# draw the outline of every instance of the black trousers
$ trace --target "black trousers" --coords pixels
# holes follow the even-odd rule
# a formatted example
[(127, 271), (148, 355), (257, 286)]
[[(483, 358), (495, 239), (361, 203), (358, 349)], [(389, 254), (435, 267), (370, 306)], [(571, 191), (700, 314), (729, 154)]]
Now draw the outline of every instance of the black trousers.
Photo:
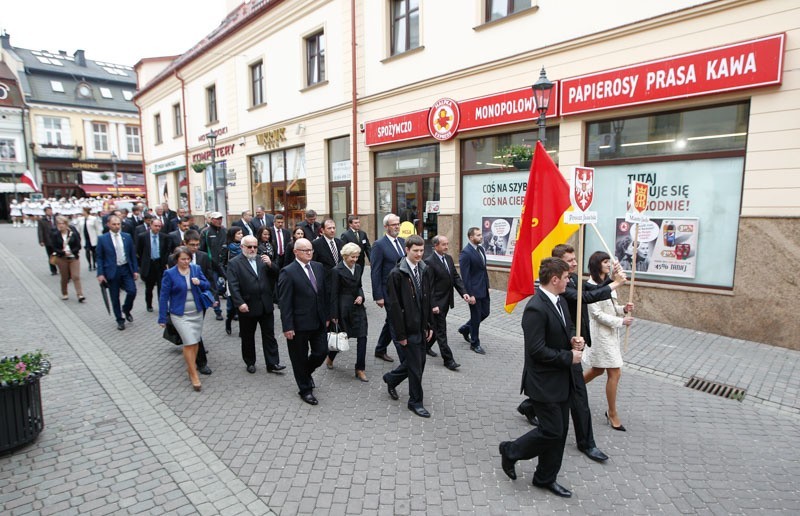
[(86, 250), (85, 256), (87, 261), (90, 268), (96, 267), (96, 246), (90, 246), (88, 245), (83, 248)]
[[(570, 412), (572, 417), (577, 446), (581, 450), (585, 450), (597, 447), (593, 435), (593, 430), (586, 386), (583, 380), (583, 373), (581, 364), (574, 364), (571, 371), (572, 377), (572, 388), (570, 400)], [(527, 415), (534, 416), (538, 416), (533, 401), (529, 399), (525, 399), (519, 406), (519, 410)]]
[(470, 329), (470, 336), (472, 341), (471, 345), (474, 346), (480, 345), (480, 339), (479, 334), (481, 322), (489, 316), (490, 312), (490, 298), (488, 296), (484, 298), (476, 298), (476, 304), (469, 305), (470, 315), (470, 319), (463, 325)]
[(378, 338), (378, 342), (375, 349), (375, 355), (387, 353), (389, 343), (393, 342), (398, 355), (398, 359), (402, 362), (404, 359), (405, 351), (404, 347), (397, 343), (394, 331), (389, 320), (389, 306), (385, 299), (384, 310), (386, 315), (384, 324)]
[(241, 345), (242, 357), (246, 365), (255, 365), (256, 361), (255, 340), (255, 335), (256, 327), (260, 325), (262, 342), (262, 347), (267, 366), (274, 366), (279, 365), (280, 361), (278, 346), (277, 341), (274, 335), (274, 313), (270, 310), (257, 317), (253, 317), (246, 313), (240, 313), (239, 318), (239, 326), (241, 338)]
[(151, 260), (148, 276), (145, 279), (145, 300), (147, 308), (152, 308), (153, 292), (153, 288), (156, 287), (157, 295), (160, 299), (161, 284), (164, 270), (159, 260)]
[(541, 424), (509, 444), (506, 449), (508, 458), (514, 460), (527, 460), (539, 456), (538, 464), (532, 481), (543, 484), (555, 482), (562, 463), (564, 449), (569, 421), (569, 401), (557, 403), (547, 403), (531, 401)]
[(395, 387), (407, 379), (409, 380), (409, 395), (408, 406), (412, 408), (423, 406), (423, 400), (422, 377), (424, 370), (426, 359), (426, 345), (422, 334), (410, 334), (407, 339), (407, 344), (404, 355), (405, 355), (399, 366), (384, 375), (383, 379), (390, 386)]
[[(438, 314), (433, 314), (433, 330), (435, 334), (435, 341), (438, 342), (440, 352), (445, 364), (448, 364), (454, 362), (454, 356), (452, 351), (448, 344), (446, 319), (449, 309), (445, 308), (446, 309)], [(427, 347), (432, 348), (434, 341), (432, 340)]]
[(312, 374), (324, 361), (327, 355), (327, 344), (325, 336), (325, 327), (316, 331), (310, 332), (295, 332), (294, 339), (287, 339), (288, 351), (295, 379), (301, 396), (312, 392)]

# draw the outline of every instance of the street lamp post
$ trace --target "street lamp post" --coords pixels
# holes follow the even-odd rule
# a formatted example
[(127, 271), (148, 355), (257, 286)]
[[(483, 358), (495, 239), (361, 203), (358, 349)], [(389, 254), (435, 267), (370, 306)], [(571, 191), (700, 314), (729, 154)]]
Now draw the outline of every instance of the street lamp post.
[(534, 96), (537, 110), (539, 114), (537, 122), (538, 126), (538, 139), (544, 145), (546, 141), (545, 133), (546, 119), (546, 114), (549, 108), (550, 99), (554, 83), (548, 80), (544, 67), (542, 67), (539, 78), (532, 86)]
[(116, 153), (112, 152), (111, 157), (113, 172), (114, 182), (116, 195), (116, 199), (119, 200), (119, 183), (117, 173), (117, 157)]
[(214, 201), (214, 211), (218, 211), (217, 186), (216, 167), (215, 147), (217, 136), (212, 129), (206, 136), (206, 139), (211, 152), (211, 169), (212, 181), (213, 189), (212, 189)]

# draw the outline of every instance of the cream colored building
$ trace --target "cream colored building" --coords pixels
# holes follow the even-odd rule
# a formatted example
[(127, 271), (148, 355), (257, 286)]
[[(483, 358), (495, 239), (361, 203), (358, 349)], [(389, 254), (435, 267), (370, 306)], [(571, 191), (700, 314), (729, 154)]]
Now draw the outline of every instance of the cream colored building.
[[(542, 67), (556, 85), (548, 114), (546, 147), (571, 182), (575, 165), (594, 168), (594, 204), (600, 233), (623, 264), (630, 267), (632, 227), (624, 222), (629, 181), (648, 182), (650, 224), (642, 225), (634, 297), (640, 317), (794, 348), (800, 326), (782, 299), (796, 291), (799, 278), (792, 264), (800, 257), (800, 171), (797, 166), (800, 101), (797, 70), (800, 6), (788, 0), (739, 0), (656, 2), (554, 2), (357, 0), (353, 17), (349, 1), (283, 1), (242, 3), (216, 32), (183, 57), (140, 62), (140, 105), (150, 198), (185, 199), (195, 214), (218, 208), (232, 220), (260, 203), (296, 222), (306, 207), (334, 217), (340, 227), (347, 212), (357, 212), (372, 238), (379, 237), (383, 214), (395, 211), (428, 241), (435, 233), (449, 234), (455, 250), (464, 245), (467, 227), (482, 227), (494, 288), (505, 288), (528, 171), (500, 162), (506, 145), (535, 143), (537, 114), (529, 92)], [(206, 165), (210, 154), (203, 137), (211, 131), (216, 133), (218, 188), (212, 188)], [(593, 231), (588, 231), (585, 258), (603, 247)], [(324, 69), (313, 59), (324, 48)], [(160, 119), (161, 139), (156, 143), (156, 116)], [(187, 175), (189, 188), (177, 191)]]

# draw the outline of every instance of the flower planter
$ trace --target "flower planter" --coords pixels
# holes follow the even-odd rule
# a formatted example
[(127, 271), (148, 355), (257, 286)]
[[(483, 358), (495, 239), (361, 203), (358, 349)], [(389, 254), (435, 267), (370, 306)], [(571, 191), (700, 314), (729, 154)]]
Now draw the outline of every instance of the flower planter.
[(522, 170), (529, 171), (531, 167), (532, 161), (533, 160), (514, 160), (513, 163), (514, 167), (518, 170)]
[(44, 421), (42, 407), (40, 385), (40, 376), (30, 379), (22, 384), (0, 387), (0, 453), (10, 450), (31, 442), (37, 437), (44, 427)]

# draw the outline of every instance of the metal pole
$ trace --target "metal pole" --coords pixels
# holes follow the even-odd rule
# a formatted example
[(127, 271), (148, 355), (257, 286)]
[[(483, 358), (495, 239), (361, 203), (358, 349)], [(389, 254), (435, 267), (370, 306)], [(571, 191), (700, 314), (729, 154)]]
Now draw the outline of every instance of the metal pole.
[(537, 122), (538, 122), (538, 140), (541, 141), (543, 146), (545, 146), (546, 140), (545, 132), (546, 126), (546, 112), (541, 112)]
[(117, 158), (115, 153), (112, 153), (111, 155), (113, 171), (114, 176), (114, 180), (116, 195), (116, 199), (119, 200), (119, 188), (117, 172), (117, 163), (116, 165)]
[(217, 181), (216, 174), (215, 145), (211, 145), (211, 153), (212, 165), (211, 163), (212, 171), (213, 192), (214, 200), (214, 212), (219, 210), (218, 204)]

